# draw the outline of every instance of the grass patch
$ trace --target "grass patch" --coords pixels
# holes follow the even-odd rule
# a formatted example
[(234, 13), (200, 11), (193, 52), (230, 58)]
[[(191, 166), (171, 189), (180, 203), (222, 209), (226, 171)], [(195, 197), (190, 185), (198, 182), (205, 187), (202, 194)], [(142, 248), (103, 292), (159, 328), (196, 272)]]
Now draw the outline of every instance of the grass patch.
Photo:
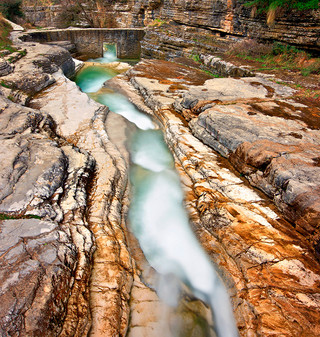
[(5, 88), (9, 88), (11, 87), (7, 84), (2, 80), (1, 79), (0, 85)]
[(202, 69), (200, 69), (210, 76), (214, 78), (221, 78), (224, 77), (216, 73), (214, 73), (208, 70)]
[(154, 19), (152, 23), (149, 24), (150, 27), (160, 27), (168, 22), (165, 21), (160, 19), (161, 18), (157, 18), (155, 19)]
[(41, 218), (40, 216), (31, 214), (27, 215), (16, 215), (18, 216), (13, 215), (9, 215), (4, 213), (0, 213), (0, 221), (6, 220), (25, 219), (36, 219), (41, 220)]
[(200, 63), (200, 55), (196, 53), (193, 52), (190, 56), (190, 57), (194, 62), (199, 63)]
[(312, 58), (310, 54), (293, 46), (288, 45), (277, 42), (270, 44), (264, 44), (252, 39), (247, 39), (240, 42), (236, 43), (229, 49), (228, 54), (243, 59), (260, 63), (262, 64), (254, 70), (258, 71), (271, 70), (285, 70), (299, 72), (304, 76), (308, 76), (311, 74), (320, 74), (320, 58)]

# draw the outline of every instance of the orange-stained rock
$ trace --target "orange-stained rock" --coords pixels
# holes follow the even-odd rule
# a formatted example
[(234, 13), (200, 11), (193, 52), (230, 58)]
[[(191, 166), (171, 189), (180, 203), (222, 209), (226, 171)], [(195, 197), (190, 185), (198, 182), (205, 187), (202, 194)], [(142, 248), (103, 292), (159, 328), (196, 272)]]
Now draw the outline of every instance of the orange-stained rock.
[[(251, 187), (246, 180), (237, 173), (227, 161), (222, 158), (211, 148), (192, 135), (183, 118), (173, 111), (174, 107), (181, 111), (181, 105), (177, 104), (185, 93), (184, 89), (173, 92), (168, 90), (173, 81), (186, 86), (187, 79), (170, 79), (171, 84), (164, 84), (166, 79), (161, 76), (150, 79), (141, 66), (139, 71), (133, 71), (127, 76), (112, 80), (110, 84), (121, 86), (126, 89), (131, 100), (143, 109), (140, 94), (147, 105), (145, 111), (150, 112), (150, 107), (163, 129), (166, 141), (174, 155), (177, 168), (181, 176), (182, 184), (186, 192), (186, 203), (195, 233), (213, 261), (219, 266), (221, 275), (229, 289), (239, 330), (241, 336), (315, 336), (320, 334), (319, 315), (320, 265), (308, 240), (288, 222), (270, 200), (260, 192)], [(229, 114), (229, 120), (245, 117), (251, 124), (239, 122), (240, 127), (244, 129), (252, 127), (266, 137), (266, 141), (261, 140), (257, 133), (251, 144), (268, 144), (267, 150), (256, 151), (258, 157), (251, 157), (250, 164), (245, 166), (248, 173), (258, 171), (252, 164), (265, 162), (279, 148), (300, 149), (298, 158), (292, 157), (300, 163), (308, 159), (309, 153), (317, 149), (318, 135), (317, 131), (309, 130), (303, 121), (289, 119), (289, 122), (279, 117), (267, 117), (252, 111), (250, 104), (251, 98), (247, 96), (246, 101), (233, 99), (232, 103), (220, 103), (203, 110), (214, 118), (216, 110), (221, 114)], [(225, 122), (224, 128), (230, 131), (230, 137), (237, 137), (239, 144), (227, 140), (222, 144), (227, 151), (234, 152), (240, 144), (249, 144), (250, 138), (232, 128), (232, 124)], [(259, 96), (259, 101), (268, 103), (272, 106), (278, 104), (270, 95), (270, 90), (265, 90), (265, 96)], [(282, 129), (285, 134), (284, 140), (273, 146), (274, 135), (279, 136), (277, 130)], [(272, 95), (282, 95), (286, 92), (278, 86)], [(157, 68), (159, 61), (148, 61), (148, 65)], [(266, 83), (256, 79), (250, 81), (261, 82), (261, 94)], [(238, 81), (238, 90), (242, 90), (242, 81)], [(228, 144), (236, 144), (234, 148), (228, 148)], [(301, 143), (301, 139), (306, 140), (304, 148)], [(127, 80), (136, 88), (136, 93), (132, 88)], [(302, 185), (308, 188), (308, 181)], [(240, 142), (242, 136), (246, 140)], [(219, 135), (220, 129), (215, 133)]]

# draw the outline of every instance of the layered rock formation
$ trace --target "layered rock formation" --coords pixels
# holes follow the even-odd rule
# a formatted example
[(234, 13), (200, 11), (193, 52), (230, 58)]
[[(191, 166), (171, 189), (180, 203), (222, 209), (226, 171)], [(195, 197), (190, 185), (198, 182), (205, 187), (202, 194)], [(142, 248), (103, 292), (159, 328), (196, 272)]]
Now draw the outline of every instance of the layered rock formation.
[[(1, 245), (0, 273), (1, 291), (1, 335), (26, 336), (86, 336), (157, 336), (165, 331), (166, 337), (173, 333), (172, 326), (163, 326), (156, 314), (165, 312), (186, 327), (185, 334), (199, 337), (199, 327), (193, 323), (207, 319), (210, 314), (205, 305), (186, 294), (184, 304), (175, 312), (160, 301), (153, 287), (155, 276), (148, 269), (138, 243), (128, 229), (126, 218), (129, 202), (128, 166), (129, 158), (124, 142), (129, 126), (124, 120), (88, 98), (63, 73), (71, 74), (75, 64), (64, 48), (28, 43), (26, 55), (15, 63), (14, 71), (2, 77), (0, 101), (1, 173), (0, 181)], [(317, 260), (319, 211), (319, 160), (318, 109), (313, 110), (290, 99), (291, 90), (260, 78), (232, 79), (212, 79), (205, 73), (175, 64), (159, 61), (143, 61), (127, 74), (110, 82), (110, 86), (120, 88), (139, 108), (158, 119), (174, 157), (186, 194), (186, 203), (195, 233), (213, 261), (220, 267), (222, 277), (230, 290), (237, 323), (241, 336), (315, 336), (320, 334), (318, 319), (319, 306), (320, 266)], [(247, 181), (265, 192), (283, 213), (284, 217), (270, 200), (248, 185)], [(237, 173), (218, 152), (230, 160), (242, 174)], [(210, 321), (203, 334), (214, 335)], [(160, 4), (156, 1), (154, 11)]]
[[(215, 35), (221, 36), (257, 38), (267, 40), (276, 40), (319, 51), (320, 46), (319, 35), (319, 10), (297, 11), (278, 10), (275, 22), (268, 26), (265, 14), (254, 15), (251, 9), (244, 5), (245, 1), (241, 0), (234, 1), (224, 0), (205, 1), (173, 0), (146, 1), (138, 0), (130, 0), (123, 2), (108, 3), (104, 8), (106, 17), (112, 19), (105, 21), (114, 27), (137, 27), (146, 26), (156, 19), (164, 21), (173, 21), (180, 26), (179, 37), (192, 28), (196, 35), (202, 32), (209, 32), (212, 40)], [(25, 8), (26, 18), (35, 25), (44, 26), (60, 25), (58, 17), (61, 12), (61, 6), (49, 7)], [(79, 24), (84, 23), (79, 16)]]
[[(231, 294), (238, 326), (241, 336), (310, 336), (319, 334), (318, 313), (319, 304), (320, 268), (313, 249), (302, 230), (302, 235), (280, 215), (268, 198), (249, 187), (243, 177), (238, 174), (213, 149), (220, 151), (224, 156), (237, 158), (238, 162), (244, 158), (258, 161), (268, 157), (272, 164), (268, 171), (264, 165), (255, 168), (255, 173), (270, 184), (278, 179), (273, 179), (275, 171), (283, 172), (283, 164), (286, 168), (286, 186), (294, 186), (301, 177), (291, 167), (296, 163), (295, 158), (302, 164), (303, 152), (295, 152), (290, 156), (270, 154), (270, 144), (273, 152), (283, 146), (307, 147), (304, 158), (317, 156), (318, 133), (298, 117), (294, 122), (294, 115), (287, 119), (277, 116), (267, 116), (256, 110), (247, 107), (252, 103), (273, 106), (281, 103), (300, 108), (305, 108), (285, 98), (291, 94), (291, 90), (261, 79), (253, 78), (239, 80), (231, 79), (208, 79), (206, 75), (175, 64), (157, 60), (142, 62), (125, 76), (109, 81), (109, 86), (123, 89), (140, 109), (152, 110), (162, 125), (166, 140), (174, 155), (186, 193), (186, 202), (197, 236), (211, 257), (219, 266)], [(274, 184), (272, 196), (288, 209), (299, 210), (285, 195), (286, 187), (280, 192), (279, 185)], [(304, 172), (308, 171), (309, 187), (315, 189), (317, 182), (318, 166), (306, 159)], [(256, 142), (262, 146), (256, 154), (240, 155), (246, 153), (245, 148), (252, 149)], [(311, 207), (316, 204), (317, 192), (304, 199)], [(288, 189), (287, 194), (299, 198), (299, 190)], [(319, 222), (319, 211), (314, 209), (310, 212)], [(286, 130), (284, 135), (279, 135), (279, 128)], [(225, 137), (230, 126), (230, 137)], [(279, 158), (288, 162), (277, 162)], [(312, 233), (317, 235), (315, 227)], [(206, 146), (200, 139), (211, 146)]]
[(1, 229), (1, 332), (2, 336), (35, 336), (45, 332), (49, 336), (55, 336), (63, 331), (79, 335), (86, 334), (90, 327), (90, 316), (88, 302), (88, 288), (93, 248), (93, 237), (88, 228), (85, 216), (86, 184), (94, 168), (94, 161), (90, 155), (77, 149), (55, 137), (53, 119), (48, 115), (13, 103), (1, 96), (1, 182), (0, 211), (2, 216)]
[[(124, 221), (127, 205), (127, 159), (109, 139), (105, 126), (108, 110), (92, 101), (67, 79), (59, 69), (70, 69), (69, 65), (74, 65), (69, 53), (62, 48), (29, 44), (27, 56), (15, 64), (15, 72), (2, 78), (5, 84), (13, 89), (5, 89), (10, 97), (27, 97), (21, 103), (28, 102), (33, 95), (49, 85), (54, 84), (32, 102), (32, 109), (22, 107), (2, 98), (1, 121), (4, 146), (2, 150), (1, 212), (19, 220), (4, 220), (1, 225), (3, 240), (7, 240), (9, 232), (13, 238), (4, 247), (2, 258), (2, 325), (4, 335), (18, 335), (31, 336), (39, 334), (69, 336), (83, 336), (88, 333), (93, 316), (92, 335), (125, 335), (129, 313), (128, 303), (133, 279), (133, 267), (126, 243)], [(93, 233), (97, 248), (92, 271), (92, 257), (94, 244)], [(36, 280), (25, 287), (26, 279), (31, 277)], [(29, 214), (40, 219), (24, 219)], [(8, 262), (12, 264), (12, 268), (7, 268)], [(90, 192), (90, 203), (87, 197)]]
[[(154, 289), (155, 280), (145, 270), (146, 262), (136, 240), (128, 230), (126, 218), (129, 203), (128, 168), (128, 153), (124, 144), (128, 127), (123, 118), (110, 112), (107, 108), (93, 101), (64, 76), (63, 71), (70, 73), (74, 65), (69, 53), (63, 48), (30, 43), (22, 45), (27, 48), (27, 55), (15, 63), (14, 72), (2, 77), (3, 88), (0, 97), (0, 136), (2, 140), (1, 159), (0, 229), (1, 253), (0, 265), (1, 299), (1, 336), (84, 336), (88, 334), (92, 336), (158, 336), (160, 331), (166, 331), (167, 336), (173, 336), (177, 324), (183, 324), (185, 333), (199, 335), (206, 319), (211, 316), (210, 311), (202, 302), (187, 296), (176, 312), (160, 301)], [(165, 312), (170, 318), (172, 325), (168, 326), (158, 319)], [(216, 336), (210, 326), (210, 336)], [(120, 65), (116, 63), (114, 67), (118, 70)]]

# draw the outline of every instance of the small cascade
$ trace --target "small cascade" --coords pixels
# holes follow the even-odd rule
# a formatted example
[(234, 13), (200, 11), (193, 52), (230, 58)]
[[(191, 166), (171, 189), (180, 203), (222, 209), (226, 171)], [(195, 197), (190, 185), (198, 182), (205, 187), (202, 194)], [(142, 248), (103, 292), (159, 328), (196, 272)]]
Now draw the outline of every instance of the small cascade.
[[(181, 293), (181, 283), (185, 284), (193, 293), (197, 297), (212, 308), (216, 332), (219, 337), (234, 337), (238, 336), (227, 292), (219, 276), (211, 262), (196, 239), (189, 225), (189, 220), (183, 204), (184, 197), (180, 183), (179, 177), (174, 168), (174, 162), (171, 154), (165, 142), (161, 131), (155, 129), (150, 118), (136, 109), (126, 98), (117, 93), (104, 93), (101, 89), (94, 97), (100, 103), (106, 105), (114, 112), (120, 114), (137, 125), (138, 129), (130, 141), (130, 148), (132, 164), (130, 176), (133, 188), (133, 194), (129, 214), (129, 220), (133, 230), (149, 263), (161, 275), (159, 285), (158, 293), (162, 300), (171, 306), (177, 306)], [(91, 93), (100, 89), (102, 85), (111, 75), (106, 73), (98, 75), (95, 67), (88, 67), (79, 73), (76, 79), (77, 83), (84, 92)], [(176, 279), (180, 281), (167, 282)], [(178, 331), (176, 336), (181, 336)]]
[(88, 61), (92, 61), (98, 63), (108, 63), (118, 61), (120, 60), (117, 57), (116, 45), (114, 44), (110, 44), (104, 43), (103, 48), (103, 57), (92, 60), (92, 59)]
[[(215, 325), (219, 337), (233, 337), (238, 335), (235, 326), (227, 292), (212, 264), (196, 239), (189, 225), (189, 220), (183, 205), (184, 196), (181, 187), (179, 177), (174, 168), (173, 159), (163, 139), (161, 131), (157, 130), (139, 131), (134, 135), (131, 145), (131, 156), (134, 164), (131, 171), (131, 179), (134, 190), (129, 216), (131, 225), (149, 262), (162, 276), (162, 280), (168, 280), (173, 275), (191, 288), (195, 296), (211, 306), (213, 310)], [(160, 295), (165, 302), (171, 305), (177, 305), (180, 292), (176, 290), (178, 284), (173, 284), (171, 289), (164, 289), (160, 283)], [(171, 284), (165, 281), (165, 287)]]

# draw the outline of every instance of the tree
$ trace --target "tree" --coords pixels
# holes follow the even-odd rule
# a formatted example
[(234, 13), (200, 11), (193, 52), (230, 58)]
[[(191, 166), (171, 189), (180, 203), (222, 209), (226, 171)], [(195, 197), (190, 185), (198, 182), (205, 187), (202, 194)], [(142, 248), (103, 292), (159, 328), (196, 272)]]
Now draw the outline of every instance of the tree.
[(65, 9), (62, 14), (60, 20), (62, 22), (67, 26), (75, 24), (80, 22), (84, 23), (90, 27), (115, 27), (116, 23), (113, 12), (112, 14), (110, 5), (116, 2), (115, 0), (64, 0), (60, 2)]
[(0, 11), (3, 15), (5, 17), (10, 20), (11, 20), (16, 16), (22, 17), (23, 15), (21, 8), (21, 6), (22, 0), (1, 0), (0, 7)]

